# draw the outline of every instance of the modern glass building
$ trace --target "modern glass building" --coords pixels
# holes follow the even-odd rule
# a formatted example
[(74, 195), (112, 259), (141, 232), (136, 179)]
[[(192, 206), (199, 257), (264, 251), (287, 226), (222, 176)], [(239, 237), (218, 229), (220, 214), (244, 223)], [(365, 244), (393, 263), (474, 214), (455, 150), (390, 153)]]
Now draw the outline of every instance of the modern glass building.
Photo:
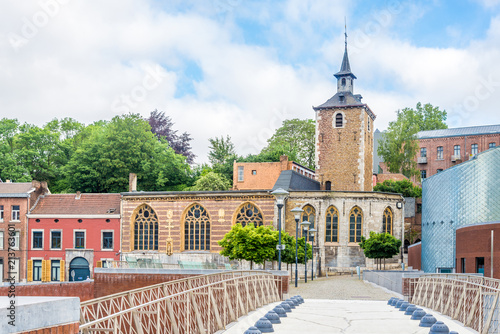
[(456, 268), (455, 253), (456, 240), (454, 231), (461, 226), (500, 220), (500, 147), (496, 147), (475, 155), (471, 160), (445, 170), (422, 181), (423, 190), (422, 205), (422, 269), (426, 272), (451, 272)]

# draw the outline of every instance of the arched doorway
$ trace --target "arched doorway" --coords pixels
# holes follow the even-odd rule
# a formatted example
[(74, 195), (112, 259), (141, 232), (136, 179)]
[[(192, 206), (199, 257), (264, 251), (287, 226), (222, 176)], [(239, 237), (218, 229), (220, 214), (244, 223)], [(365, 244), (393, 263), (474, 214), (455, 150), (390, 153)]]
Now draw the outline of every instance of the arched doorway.
[(81, 281), (86, 280), (89, 276), (90, 278), (90, 270), (88, 261), (85, 258), (81, 257), (76, 257), (71, 261), (69, 269), (69, 281)]

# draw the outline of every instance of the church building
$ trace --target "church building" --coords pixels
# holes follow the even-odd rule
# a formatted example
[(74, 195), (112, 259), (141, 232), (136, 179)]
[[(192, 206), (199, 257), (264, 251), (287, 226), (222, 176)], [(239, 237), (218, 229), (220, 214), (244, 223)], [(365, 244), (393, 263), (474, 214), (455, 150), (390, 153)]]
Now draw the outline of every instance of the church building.
[[(217, 242), (236, 224), (272, 225), (278, 229), (278, 211), (272, 191), (279, 188), (285, 189), (289, 194), (285, 201), (282, 220), (282, 229), (295, 237), (296, 223), (291, 210), (296, 207), (303, 209), (300, 221), (308, 220), (318, 232), (307, 240), (314, 243), (315, 267), (322, 268), (323, 272), (327, 268), (352, 268), (356, 266), (374, 267), (374, 261), (365, 257), (358, 244), (363, 236), (368, 238), (370, 231), (390, 233), (403, 241), (403, 212), (404, 198), (399, 194), (372, 192), (373, 134), (375, 115), (367, 105), (361, 102), (362, 96), (354, 93), (353, 84), (356, 77), (351, 71), (346, 44), (340, 71), (334, 75), (337, 80), (337, 93), (324, 103), (314, 108), (316, 123), (316, 171), (310, 170), (283, 157), (279, 163), (235, 163), (233, 191), (197, 192), (136, 192), (133, 179), (130, 191), (122, 194), (122, 224), (121, 247), (122, 259), (132, 262), (144, 259), (158, 262), (175, 264), (182, 260), (201, 261), (222, 264), (229, 261), (218, 253), (221, 249)], [(398, 255), (391, 261), (398, 264)]]

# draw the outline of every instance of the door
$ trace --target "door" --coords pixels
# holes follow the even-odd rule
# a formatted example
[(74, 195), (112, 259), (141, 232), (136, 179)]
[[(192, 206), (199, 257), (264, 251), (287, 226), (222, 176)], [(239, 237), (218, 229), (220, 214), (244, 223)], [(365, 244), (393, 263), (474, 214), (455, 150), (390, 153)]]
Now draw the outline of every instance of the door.
[(90, 277), (90, 270), (88, 261), (85, 258), (81, 257), (77, 257), (72, 260), (70, 264), (69, 271), (69, 281), (81, 281), (85, 280)]

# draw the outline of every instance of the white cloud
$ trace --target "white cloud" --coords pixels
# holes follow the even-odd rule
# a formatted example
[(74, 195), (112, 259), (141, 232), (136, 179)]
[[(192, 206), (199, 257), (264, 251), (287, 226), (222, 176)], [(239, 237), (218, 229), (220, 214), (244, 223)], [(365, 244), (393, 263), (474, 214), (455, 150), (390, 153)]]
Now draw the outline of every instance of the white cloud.
[[(42, 125), (53, 118), (72, 117), (87, 124), (100, 119), (109, 119), (126, 109), (146, 116), (154, 109), (162, 110), (172, 117), (178, 131), (192, 134), (194, 151), (200, 161), (206, 161), (208, 138), (228, 134), (232, 137), (240, 154), (256, 153), (285, 118), (313, 118), (312, 105), (322, 104), (335, 93), (335, 80), (332, 76), (339, 68), (343, 51), (343, 18), (351, 9), (346, 2), (290, 0), (273, 7), (246, 3), (234, 0), (210, 3), (188, 2), (186, 11), (180, 12), (172, 10), (176, 4), (168, 1), (162, 11), (158, 3), (135, 0), (70, 2), (60, 6), (57, 13), (20, 47), (14, 48), (9, 42), (9, 33), (22, 34), (24, 25), (43, 9), (31, 2), (9, 1), (0, 14), (0, 116)], [(500, 82), (500, 74), (496, 64), (500, 54), (500, 20), (494, 19), (485, 40), (472, 42), (464, 49), (436, 49), (415, 47), (411, 42), (398, 40), (391, 36), (392, 20), (376, 33), (368, 34), (369, 42), (355, 45), (356, 34), (366, 33), (364, 25), (350, 32), (350, 55), (353, 72), (359, 77), (355, 89), (378, 116), (375, 126), (383, 130), (393, 117), (395, 110), (414, 105), (419, 101), (432, 103), (448, 110), (453, 121), (450, 125), (470, 125), (500, 122), (495, 103), (500, 87), (495, 87), (488, 98), (481, 98), (475, 110), (451, 114), (456, 104), (476, 95), (477, 88), (491, 74)], [(256, 16), (261, 25), (270, 20), (267, 39), (269, 43), (258, 46), (246, 43), (243, 29), (234, 21), (238, 18), (249, 18)], [(200, 67), (201, 78), (192, 83), (194, 94), (179, 95), (179, 84), (189, 80), (184, 72), (186, 60)], [(300, 61), (303, 53), (312, 55), (305, 63)], [(288, 61), (282, 60), (285, 53), (295, 53)], [(151, 72), (159, 73), (156, 82)], [(125, 103), (124, 96), (130, 98), (132, 103)], [(413, 16), (419, 15), (415, 8)]]

